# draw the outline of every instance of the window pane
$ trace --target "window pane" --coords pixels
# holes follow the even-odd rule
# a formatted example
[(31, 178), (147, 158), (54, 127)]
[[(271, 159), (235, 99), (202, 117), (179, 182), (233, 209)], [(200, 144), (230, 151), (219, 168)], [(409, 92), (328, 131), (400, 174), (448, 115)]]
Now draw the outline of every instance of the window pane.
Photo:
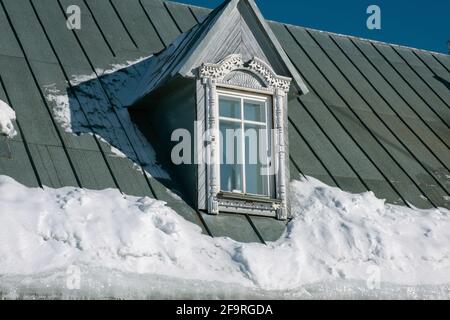
[(245, 167), (246, 189), (246, 193), (262, 195), (269, 195), (268, 185), (267, 166), (269, 165), (268, 158), (269, 151), (266, 142), (267, 131), (264, 126), (260, 126), (247, 124), (245, 126)]
[(263, 102), (249, 100), (245, 100), (244, 103), (244, 119), (247, 120), (261, 122), (265, 122), (266, 117), (265, 116), (266, 111), (265, 108), (265, 103)]
[(220, 96), (219, 101), (219, 113), (220, 117), (236, 118), (240, 119), (241, 117), (241, 108), (240, 99), (237, 99), (229, 97)]
[(221, 189), (222, 191), (237, 192), (243, 192), (242, 165), (242, 131), (239, 123), (229, 122), (220, 119), (220, 131), (221, 135), (220, 144), (220, 150), (221, 164), (220, 169)]

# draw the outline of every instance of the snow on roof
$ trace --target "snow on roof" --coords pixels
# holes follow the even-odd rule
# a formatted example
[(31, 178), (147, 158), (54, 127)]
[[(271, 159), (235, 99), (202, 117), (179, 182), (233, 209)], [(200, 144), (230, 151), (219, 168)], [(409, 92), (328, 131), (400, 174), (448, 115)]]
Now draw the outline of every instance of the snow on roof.
[[(198, 226), (185, 220), (163, 202), (151, 198), (126, 196), (113, 189), (98, 191), (69, 187), (58, 189), (27, 188), (8, 177), (0, 176), (0, 275), (25, 275), (31, 279), (43, 273), (67, 269), (72, 266), (81, 266), (92, 272), (99, 268), (124, 274), (129, 272), (141, 277), (156, 275), (183, 280), (206, 281), (226, 286), (237, 285), (258, 290), (283, 291), (293, 297), (307, 284), (348, 282), (359, 281), (364, 288), (371, 274), (380, 275), (367, 285), (379, 286), (387, 284), (408, 285), (414, 287), (422, 285), (441, 285), (450, 283), (450, 211), (445, 209), (421, 210), (386, 204), (384, 200), (377, 199), (373, 193), (351, 194), (324, 184), (313, 178), (292, 182), (290, 198), (293, 204), (294, 218), (279, 240), (266, 245), (254, 243), (250, 244), (239, 243), (228, 238), (212, 238), (203, 234)], [(51, 290), (62, 291), (66, 282), (62, 281)], [(99, 294), (109, 286), (99, 287), (95, 291)]]
[(0, 134), (3, 134), (9, 137), (13, 137), (18, 134), (17, 133), (12, 122), (12, 121), (16, 119), (16, 115), (13, 109), (5, 102), (1, 100), (0, 101)]

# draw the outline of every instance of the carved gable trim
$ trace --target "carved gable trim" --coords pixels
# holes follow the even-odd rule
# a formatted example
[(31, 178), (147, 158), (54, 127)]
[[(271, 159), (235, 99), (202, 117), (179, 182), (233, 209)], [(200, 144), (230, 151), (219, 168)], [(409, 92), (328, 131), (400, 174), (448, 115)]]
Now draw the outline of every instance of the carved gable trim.
[[(249, 72), (261, 80), (267, 90), (274, 91), (278, 89), (287, 93), (289, 90), (291, 82), (291, 78), (281, 76), (277, 75), (269, 65), (260, 59), (255, 57), (251, 60), (247, 62), (244, 62), (240, 54), (233, 54), (228, 56), (218, 63), (214, 64), (206, 63), (202, 64), (199, 70), (199, 77), (203, 79), (211, 79), (218, 83), (227, 83), (225, 77), (232, 72), (240, 70)], [(255, 81), (246, 81), (242, 86), (248, 87), (254, 85), (254, 89), (260, 89), (260, 85)], [(236, 83), (236, 85), (240, 85), (240, 83)]]
[(224, 84), (252, 89), (266, 90), (266, 86), (264, 82), (259, 78), (252, 73), (245, 70), (234, 70), (225, 76), (222, 81), (223, 85)]

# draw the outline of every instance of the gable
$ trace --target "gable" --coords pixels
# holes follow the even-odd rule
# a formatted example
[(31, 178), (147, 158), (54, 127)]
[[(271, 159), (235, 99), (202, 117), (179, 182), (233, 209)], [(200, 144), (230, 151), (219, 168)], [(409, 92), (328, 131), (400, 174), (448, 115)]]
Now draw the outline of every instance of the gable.
[(231, 0), (218, 12), (213, 11), (211, 14), (215, 14), (215, 18), (209, 21), (209, 26), (205, 28), (206, 32), (199, 38), (185, 58), (180, 67), (180, 74), (184, 76), (194, 76), (194, 70), (200, 66), (202, 62), (210, 62), (215, 63), (231, 54), (238, 53), (242, 54), (244, 60), (249, 60), (254, 57), (256, 57), (268, 63), (278, 74), (292, 78), (294, 86), (300, 94), (306, 94), (308, 90), (297, 70), (292, 64), (275, 36), (253, 0)]
[(213, 34), (210, 41), (205, 42), (205, 45), (199, 53), (194, 55), (194, 59), (189, 64), (192, 73), (187, 73), (193, 76), (193, 70), (197, 68), (203, 63), (217, 63), (232, 54), (241, 54), (243, 61), (248, 61), (256, 57), (273, 66), (275, 71), (280, 75), (289, 76), (289, 72), (282, 64), (271, 46), (268, 38), (264, 36), (261, 29), (258, 25), (255, 15), (251, 13), (251, 8), (242, 0), (228, 13), (226, 18), (222, 21), (218, 22), (217, 30)]
[(147, 74), (143, 79), (143, 83), (137, 90), (140, 97), (145, 96), (178, 75), (190, 78), (195, 78), (199, 67), (204, 63), (216, 63), (233, 54), (240, 54), (245, 62), (257, 58), (265, 62), (279, 75), (292, 78), (295, 91), (301, 94), (306, 94), (308, 90), (297, 70), (292, 64), (280, 44), (256, 6), (253, 0), (231, 0), (225, 2), (213, 11), (200, 23), (187, 32), (181, 35), (165, 50), (151, 59), (155, 60), (152, 68), (148, 70)]

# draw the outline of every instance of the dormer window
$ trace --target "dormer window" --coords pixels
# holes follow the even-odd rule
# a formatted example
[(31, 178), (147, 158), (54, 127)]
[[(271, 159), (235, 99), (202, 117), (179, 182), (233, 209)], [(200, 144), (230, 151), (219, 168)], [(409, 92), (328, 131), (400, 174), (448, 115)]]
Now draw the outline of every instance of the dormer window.
[(224, 212), (275, 217), (279, 219), (289, 218), (288, 187), (290, 177), (287, 123), (288, 100), (308, 91), (297, 70), (292, 64), (253, 0), (231, 0), (225, 2), (208, 15), (201, 23), (179, 37), (164, 51), (153, 56), (148, 65), (149, 69), (136, 91), (140, 98), (130, 110), (134, 121), (160, 152), (161, 162), (166, 163), (171, 177), (180, 185), (184, 199), (199, 211), (214, 215)]
[(287, 158), (285, 120), (287, 108), (287, 100), (291, 79), (286, 77), (276, 75), (269, 65), (256, 57), (246, 63), (239, 54), (232, 54), (216, 64), (204, 64), (200, 67), (199, 76), (203, 85), (203, 90), (199, 87), (197, 100), (205, 103), (198, 105), (198, 114), (206, 114), (206, 143), (203, 151), (208, 159), (206, 167), (206, 197), (209, 213), (217, 214), (221, 211), (228, 212), (235, 212), (278, 217), (282, 219), (287, 217), (287, 187), (288, 175), (286, 162)]

